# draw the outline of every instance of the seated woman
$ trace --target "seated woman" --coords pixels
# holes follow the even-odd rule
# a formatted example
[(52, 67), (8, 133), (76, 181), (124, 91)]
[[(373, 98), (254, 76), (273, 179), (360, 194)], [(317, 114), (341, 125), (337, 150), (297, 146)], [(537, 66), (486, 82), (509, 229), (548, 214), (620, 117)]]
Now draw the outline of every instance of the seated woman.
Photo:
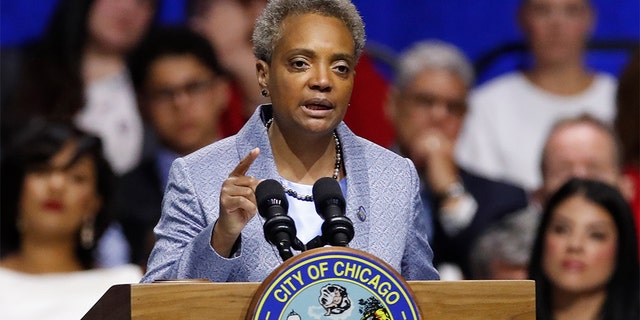
[(85, 134), (70, 125), (33, 121), (6, 151), (1, 167), (1, 228), (0, 288), (0, 316), (6, 319), (80, 319), (112, 284), (139, 282), (142, 275), (140, 268), (132, 264), (108, 269), (94, 269), (94, 259), (95, 239), (99, 238), (110, 222), (108, 211), (112, 190), (113, 174), (102, 153), (102, 144), (98, 138)]
[(549, 200), (543, 215), (532, 254), (530, 265), (530, 276), (536, 283), (537, 319), (639, 319), (639, 275), (638, 244), (630, 206), (618, 190), (604, 183), (591, 180), (574, 178), (563, 185)]

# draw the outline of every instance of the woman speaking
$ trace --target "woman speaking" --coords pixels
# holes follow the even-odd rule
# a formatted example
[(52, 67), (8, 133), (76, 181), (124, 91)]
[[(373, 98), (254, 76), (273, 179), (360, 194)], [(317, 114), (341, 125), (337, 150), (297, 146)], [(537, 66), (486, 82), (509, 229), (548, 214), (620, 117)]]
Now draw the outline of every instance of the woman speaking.
[(315, 211), (312, 195), (312, 185), (321, 178), (330, 177), (338, 181), (346, 200), (346, 216), (352, 221), (355, 235), (349, 246), (373, 254), (389, 264), (409, 280), (439, 279), (438, 274), (432, 264), (432, 252), (426, 237), (427, 216), (420, 201), (418, 176), (412, 162), (355, 135), (342, 121), (348, 108), (355, 77), (354, 69), (365, 42), (363, 22), (355, 6), (347, 0), (271, 0), (256, 22), (253, 38), (258, 82), (264, 96), (270, 97), (272, 104), (260, 105), (238, 134), (210, 145), (173, 163), (164, 199), (162, 216), (155, 230), (157, 239), (143, 282), (165, 279), (190, 278), (209, 279), (213, 281), (263, 281), (282, 261), (277, 248), (266, 241), (263, 232), (264, 218), (257, 214), (255, 190), (260, 181), (267, 179), (279, 181), (285, 190), (289, 205), (288, 213), (295, 223), (298, 237), (304, 244), (321, 234), (322, 218)]

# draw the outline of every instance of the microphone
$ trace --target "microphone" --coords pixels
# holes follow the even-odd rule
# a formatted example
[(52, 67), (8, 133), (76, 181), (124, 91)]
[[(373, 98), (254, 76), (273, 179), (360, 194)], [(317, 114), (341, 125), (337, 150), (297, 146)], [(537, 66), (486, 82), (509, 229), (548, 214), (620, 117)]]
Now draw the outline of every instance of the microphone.
[(325, 220), (322, 226), (322, 238), (324, 242), (334, 246), (347, 246), (354, 236), (354, 231), (352, 222), (349, 218), (345, 216), (345, 200), (338, 182), (334, 178), (325, 177), (317, 180), (312, 189), (317, 213)]
[(293, 219), (287, 215), (288, 207), (288, 202), (282, 185), (274, 179), (267, 179), (258, 184), (255, 192), (259, 214), (266, 219), (263, 229), (266, 240), (276, 246), (283, 261), (293, 256), (291, 249), (294, 239), (296, 239), (296, 229)]

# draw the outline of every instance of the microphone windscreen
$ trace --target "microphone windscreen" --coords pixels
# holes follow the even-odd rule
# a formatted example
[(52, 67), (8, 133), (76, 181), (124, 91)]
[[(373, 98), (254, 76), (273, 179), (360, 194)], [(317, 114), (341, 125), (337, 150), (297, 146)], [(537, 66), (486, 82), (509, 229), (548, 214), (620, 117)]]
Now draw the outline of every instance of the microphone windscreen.
[(319, 212), (323, 212), (326, 207), (331, 204), (336, 205), (344, 209), (345, 207), (345, 202), (343, 194), (339, 184), (335, 179), (328, 177), (323, 177), (316, 181), (312, 188), (313, 196), (315, 202), (316, 210)]
[(283, 207), (286, 212), (288, 209), (288, 202), (283, 188), (281, 184), (277, 181), (273, 179), (268, 179), (259, 183), (256, 189), (255, 194), (259, 212), (264, 218), (266, 214), (268, 207), (275, 205), (279, 205)]

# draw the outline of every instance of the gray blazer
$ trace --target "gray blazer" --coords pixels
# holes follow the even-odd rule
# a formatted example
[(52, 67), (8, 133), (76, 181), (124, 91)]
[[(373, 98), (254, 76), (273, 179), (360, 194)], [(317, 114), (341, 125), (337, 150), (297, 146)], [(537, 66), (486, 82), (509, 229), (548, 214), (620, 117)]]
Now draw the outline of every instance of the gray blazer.
[[(265, 220), (257, 213), (242, 230), (239, 250), (230, 258), (219, 256), (210, 244), (214, 224), (219, 216), (219, 200), (222, 183), (243, 157), (256, 147), (260, 147), (260, 154), (246, 174), (259, 179), (279, 179), (264, 123), (271, 115), (271, 105), (261, 105), (237, 135), (216, 142), (174, 162), (172, 166), (164, 198), (162, 215), (154, 230), (157, 240), (148, 262), (148, 270), (141, 282), (148, 282), (164, 279), (209, 279), (216, 282), (261, 282), (282, 262), (276, 248), (265, 240), (262, 227)], [(377, 256), (397, 270), (408, 280), (436, 280), (440, 277), (432, 264), (433, 254), (426, 236), (427, 217), (424, 212), (419, 193), (419, 178), (411, 161), (356, 135), (342, 122), (336, 130), (342, 145), (344, 163), (347, 175), (346, 214), (353, 222), (355, 235), (349, 246)]]

